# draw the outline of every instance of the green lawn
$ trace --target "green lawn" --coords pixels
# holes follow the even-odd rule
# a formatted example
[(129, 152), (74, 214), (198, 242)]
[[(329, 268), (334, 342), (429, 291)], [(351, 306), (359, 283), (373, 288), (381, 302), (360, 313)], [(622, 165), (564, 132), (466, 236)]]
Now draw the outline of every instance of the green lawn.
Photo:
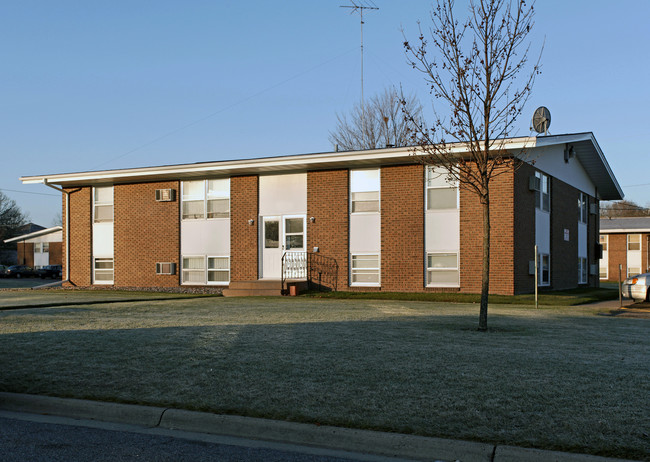
[(597, 316), (594, 307), (544, 307), (538, 310), (518, 305), (490, 305), (489, 333), (477, 333), (478, 305), (413, 301), (292, 298), (235, 298), (206, 297), (0, 311), (0, 390), (148, 404), (281, 419), (545, 448), (650, 460), (650, 380), (650, 320)]

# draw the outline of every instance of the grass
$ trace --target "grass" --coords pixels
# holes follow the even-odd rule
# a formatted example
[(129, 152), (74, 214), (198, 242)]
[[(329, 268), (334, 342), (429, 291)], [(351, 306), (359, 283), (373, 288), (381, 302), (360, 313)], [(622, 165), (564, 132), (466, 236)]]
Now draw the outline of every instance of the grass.
[[(480, 294), (452, 293), (409, 293), (387, 292), (323, 292), (312, 291), (303, 293), (304, 297), (347, 299), (405, 300), (456, 303), (480, 303)], [(570, 290), (541, 292), (538, 296), (539, 305), (556, 306), (575, 306), (607, 300), (612, 300), (618, 298), (618, 289), (610, 288), (579, 288)], [(511, 296), (501, 295), (490, 295), (489, 299), (491, 304), (503, 304), (534, 305), (534, 294), (529, 294)]]
[(475, 305), (412, 301), (293, 298), (234, 298), (210, 297), (0, 311), (0, 390), (157, 405), (270, 418), (445, 437), (650, 460), (650, 415), (648, 411), (650, 350), (649, 321), (596, 316), (596, 307), (542, 307), (538, 311), (522, 305), (491, 305), (488, 334), (476, 332), (478, 309)]

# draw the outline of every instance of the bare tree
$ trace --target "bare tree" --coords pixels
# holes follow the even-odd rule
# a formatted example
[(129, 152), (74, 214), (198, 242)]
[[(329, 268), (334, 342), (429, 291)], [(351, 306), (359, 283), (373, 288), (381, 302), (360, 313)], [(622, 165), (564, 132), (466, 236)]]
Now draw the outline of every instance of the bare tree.
[(0, 192), (0, 245), (3, 240), (11, 238), (17, 235), (20, 227), (26, 223), (27, 219), (14, 200), (10, 198), (1, 191)]
[(600, 210), (600, 217), (603, 218), (636, 217), (650, 217), (650, 209), (641, 206), (632, 201), (623, 200), (621, 201), (614, 201), (603, 204)]
[(408, 125), (403, 115), (403, 103), (415, 120), (421, 120), (422, 107), (414, 96), (404, 98), (399, 95), (395, 89), (386, 89), (382, 94), (378, 94), (372, 97), (363, 110), (360, 103), (355, 106), (348, 115), (337, 114), (337, 125), (335, 130), (330, 132), (329, 141), (343, 150), (356, 150), (406, 146), (410, 139)]
[[(517, 167), (519, 161), (505, 150), (504, 140), (513, 132), (516, 119), (521, 113), (531, 92), (535, 77), (539, 72), (539, 60), (529, 69), (527, 37), (533, 26), (534, 9), (522, 0), (470, 0), (468, 17), (460, 22), (454, 14), (454, 0), (438, 0), (431, 13), (431, 24), (427, 36), (419, 23), (418, 43), (413, 45), (405, 38), (404, 46), (409, 65), (423, 73), (434, 99), (434, 123), (428, 127), (422, 124), (415, 118), (408, 117), (418, 149), (414, 153), (420, 162), (441, 167), (449, 171), (447, 180), (457, 182), (460, 187), (477, 195), (482, 206), (483, 236), (482, 283), (479, 322), (479, 330), (487, 331), (487, 320), (490, 266), (490, 183), (496, 176)], [(451, 143), (461, 143), (463, 155), (452, 149)], [(444, 117), (435, 102), (440, 102), (448, 112)]]

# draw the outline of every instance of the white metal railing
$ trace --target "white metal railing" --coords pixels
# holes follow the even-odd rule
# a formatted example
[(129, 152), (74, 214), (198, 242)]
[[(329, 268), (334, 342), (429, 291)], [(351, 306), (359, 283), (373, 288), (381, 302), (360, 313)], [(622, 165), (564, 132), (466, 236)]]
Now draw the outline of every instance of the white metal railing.
[(286, 252), (282, 258), (282, 280), (295, 279), (307, 279), (307, 252)]

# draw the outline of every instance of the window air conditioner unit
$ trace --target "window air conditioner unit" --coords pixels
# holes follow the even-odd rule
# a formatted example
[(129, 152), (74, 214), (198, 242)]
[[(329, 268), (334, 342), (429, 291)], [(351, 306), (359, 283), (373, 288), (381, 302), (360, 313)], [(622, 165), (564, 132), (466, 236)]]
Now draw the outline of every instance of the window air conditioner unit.
[(174, 275), (176, 271), (176, 263), (168, 262), (163, 262), (159, 263), (156, 263), (156, 274), (159, 275)]
[(593, 203), (591, 205), (590, 203), (590, 208), (589, 208), (591, 216), (592, 215), (598, 215), (599, 213), (599, 209), (598, 204), (594, 203)]
[(540, 191), (541, 187), (541, 179), (535, 175), (531, 175), (529, 179), (529, 189), (532, 191)]
[(155, 192), (155, 200), (159, 202), (170, 202), (175, 200), (175, 190), (173, 189), (156, 189)]
[(589, 274), (593, 276), (598, 275), (599, 275), (599, 265), (593, 264), (591, 264), (589, 268)]

